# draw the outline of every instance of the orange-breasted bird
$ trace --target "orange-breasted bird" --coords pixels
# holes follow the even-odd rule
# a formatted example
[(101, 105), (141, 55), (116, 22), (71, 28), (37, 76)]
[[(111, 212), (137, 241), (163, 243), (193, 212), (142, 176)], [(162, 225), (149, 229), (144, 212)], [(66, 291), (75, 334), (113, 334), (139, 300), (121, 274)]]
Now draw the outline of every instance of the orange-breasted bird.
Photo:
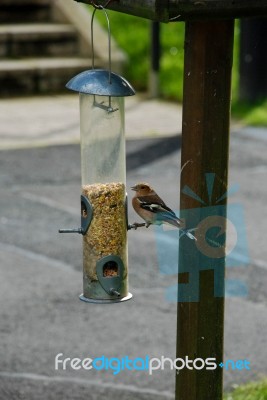
[(178, 218), (173, 210), (168, 207), (165, 203), (148, 183), (138, 183), (130, 188), (136, 192), (132, 200), (132, 205), (137, 214), (146, 221), (146, 227), (148, 227), (152, 224), (160, 225), (163, 224), (169, 224), (179, 228), (182, 232), (184, 234), (193, 240), (196, 240), (195, 236), (189, 230), (183, 229), (183, 222)]

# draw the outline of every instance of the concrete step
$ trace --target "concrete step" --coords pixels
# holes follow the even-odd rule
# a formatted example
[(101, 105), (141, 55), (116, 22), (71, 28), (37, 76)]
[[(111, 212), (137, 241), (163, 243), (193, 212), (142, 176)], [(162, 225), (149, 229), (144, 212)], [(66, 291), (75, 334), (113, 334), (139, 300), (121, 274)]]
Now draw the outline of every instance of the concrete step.
[(1, 0), (0, 5), (0, 23), (11, 23), (18, 22), (22, 23), (32, 21), (32, 22), (43, 21), (48, 21), (51, 17), (51, 13), (50, 0)]
[[(72, 0), (0, 0), (0, 96), (61, 92), (66, 90), (65, 85), (71, 77), (84, 70), (90, 69), (92, 64), (90, 59), (91, 55), (90, 29), (91, 19), (91, 14), (87, 7)], [(95, 42), (95, 67), (107, 68), (108, 60), (107, 34), (95, 20), (94, 24)], [(119, 73), (126, 57), (111, 39), (112, 57), (112, 70)]]
[[(65, 92), (65, 84), (75, 75), (83, 71), (91, 68), (92, 60), (87, 58), (41, 58), (14, 60), (0, 60), (0, 80), (1, 96), (8, 96), (13, 95), (18, 96), (23, 94)], [(96, 59), (96, 68), (99, 63)]]
[(76, 30), (73, 26), (69, 24), (41, 23), (37, 24), (18, 24), (0, 25), (0, 57), (24, 57), (28, 56), (33, 57), (34, 55), (39, 56), (58, 56), (77, 55), (79, 52), (79, 42)]
[(9, 6), (13, 6), (28, 5), (37, 6), (35, 5), (42, 6), (49, 6), (51, 2), (49, 1), (51, 0), (1, 0), (1, 7), (2, 5)]

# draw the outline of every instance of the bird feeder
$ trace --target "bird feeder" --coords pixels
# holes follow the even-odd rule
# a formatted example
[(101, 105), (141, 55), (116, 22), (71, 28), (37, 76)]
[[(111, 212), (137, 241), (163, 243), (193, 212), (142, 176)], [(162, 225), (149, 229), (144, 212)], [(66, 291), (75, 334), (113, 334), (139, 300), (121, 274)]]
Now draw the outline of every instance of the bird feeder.
[[(124, 97), (134, 95), (134, 89), (124, 78), (108, 70), (94, 69), (94, 62), (92, 69), (81, 73), (71, 79), (66, 85), (68, 89), (79, 92), (80, 102), (81, 167), (82, 182), (81, 197), (81, 228), (74, 230), (60, 230), (60, 232), (77, 232), (83, 234), (83, 294), (79, 296), (82, 301), (97, 303), (109, 303), (125, 301), (133, 296), (128, 292), (127, 237), (128, 222), (127, 217), (126, 181), (126, 165), (124, 127)], [(93, 51), (93, 20), (96, 8), (92, 16), (91, 34)], [(110, 33), (108, 17), (103, 7), (99, 7), (105, 12), (108, 23), (109, 35), (109, 50), (110, 52)]]

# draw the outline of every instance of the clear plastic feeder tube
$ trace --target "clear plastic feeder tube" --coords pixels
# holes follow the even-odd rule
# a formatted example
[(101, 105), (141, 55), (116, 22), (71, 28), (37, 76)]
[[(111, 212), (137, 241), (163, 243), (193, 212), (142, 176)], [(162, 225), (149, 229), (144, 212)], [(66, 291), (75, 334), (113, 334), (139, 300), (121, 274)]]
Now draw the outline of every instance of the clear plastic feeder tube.
[(124, 78), (110, 71), (97, 69), (93, 69), (81, 73), (71, 79), (66, 85), (68, 89), (80, 92), (80, 117), (82, 186), (81, 207), (83, 242), (83, 287), (84, 291), (80, 298), (85, 301), (98, 302), (112, 302), (128, 300), (132, 296), (128, 291), (127, 229), (127, 212), (125, 183), (126, 179), (124, 123), (124, 97), (135, 95), (134, 89)]
[[(114, 296), (120, 298), (128, 295), (128, 275), (127, 242), (126, 192), (125, 185), (126, 177), (124, 123), (124, 97), (117, 97), (90, 95), (80, 93), (80, 110), (82, 189), (82, 193), (89, 201), (93, 210), (93, 216), (88, 230), (83, 239), (84, 296), (88, 298), (101, 299), (114, 299)], [(118, 278), (117, 281), (112, 282), (112, 278)]]
[(125, 184), (126, 177), (125, 156), (124, 119), (124, 97), (119, 97), (101, 96), (84, 94), (80, 93), (80, 119), (81, 143), (82, 185), (98, 183), (119, 182)]

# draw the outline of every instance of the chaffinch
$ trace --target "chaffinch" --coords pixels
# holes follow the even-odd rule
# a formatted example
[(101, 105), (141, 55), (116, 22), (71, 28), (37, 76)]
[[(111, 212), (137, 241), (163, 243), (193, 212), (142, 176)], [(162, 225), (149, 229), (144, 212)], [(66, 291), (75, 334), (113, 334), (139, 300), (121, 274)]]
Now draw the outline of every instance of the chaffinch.
[[(148, 227), (152, 224), (160, 225), (163, 224), (169, 224), (181, 229), (182, 233), (186, 235), (191, 239), (196, 240), (195, 236), (189, 230), (183, 229), (183, 223), (176, 215), (173, 210), (168, 207), (162, 199), (161, 199), (150, 185), (146, 183), (138, 183), (130, 188), (136, 192), (132, 200), (132, 205), (134, 209), (139, 216), (146, 221), (146, 227)], [(140, 224), (136, 224), (136, 227), (141, 225)]]

